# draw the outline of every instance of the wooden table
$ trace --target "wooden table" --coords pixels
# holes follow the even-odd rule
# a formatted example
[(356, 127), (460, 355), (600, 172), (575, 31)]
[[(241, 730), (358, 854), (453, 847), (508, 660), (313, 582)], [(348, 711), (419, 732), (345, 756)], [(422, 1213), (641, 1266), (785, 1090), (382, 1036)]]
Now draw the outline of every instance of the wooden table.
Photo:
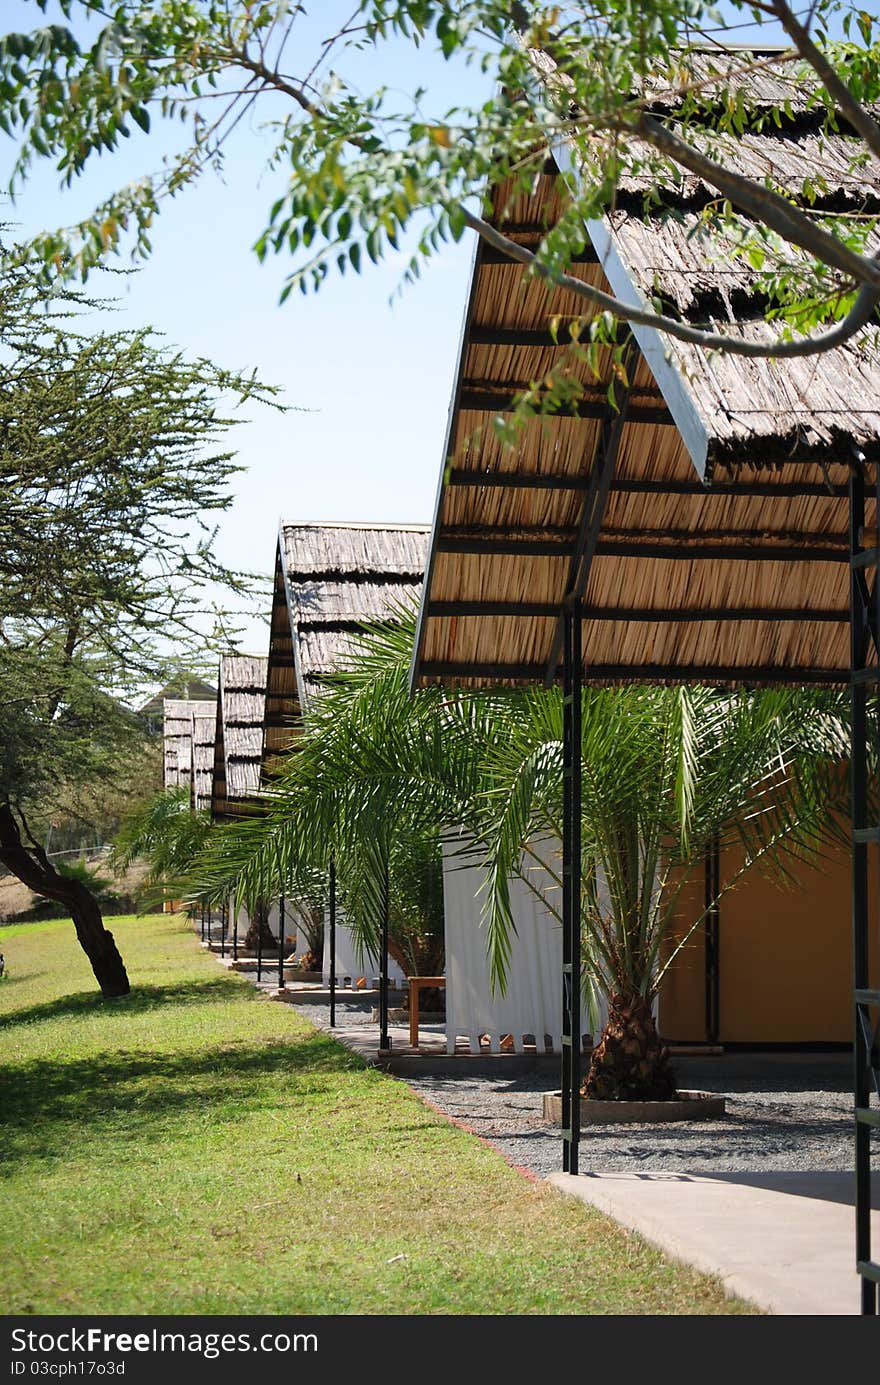
[(427, 988), (445, 988), (446, 980), (445, 976), (420, 976), (408, 978), (409, 994), (410, 1047), (417, 1049), (419, 1045), (419, 996), (422, 989)]

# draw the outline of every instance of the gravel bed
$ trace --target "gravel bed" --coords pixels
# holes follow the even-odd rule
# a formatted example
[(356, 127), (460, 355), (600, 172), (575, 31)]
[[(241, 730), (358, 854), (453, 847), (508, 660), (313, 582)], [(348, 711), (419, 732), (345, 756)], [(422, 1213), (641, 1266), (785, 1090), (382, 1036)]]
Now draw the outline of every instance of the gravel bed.
[[(376, 1003), (375, 998), (365, 1002), (336, 1001), (336, 1027), (361, 1027), (371, 1022), (371, 1010)], [(329, 1020), (329, 1004), (325, 1002), (319, 1005), (299, 1004), (289, 1007), (307, 1020), (319, 1027), (327, 1024)]]
[[(718, 1058), (680, 1059), (676, 1078), (682, 1087), (720, 1093), (728, 1098), (725, 1118), (660, 1125), (593, 1125), (582, 1132), (579, 1163), (583, 1171), (625, 1172), (643, 1168), (654, 1171), (704, 1173), (847, 1170), (852, 1167), (852, 1098), (850, 1084), (851, 1059), (846, 1054), (735, 1054)], [(550, 1074), (474, 1076), (466, 1072), (452, 1076), (422, 1075), (405, 1078), (415, 1091), (497, 1147), (506, 1158), (540, 1176), (560, 1169), (560, 1133), (543, 1119), (542, 1095), (556, 1085)], [(368, 1024), (374, 1000), (337, 1002), (336, 1019), (339, 1028)], [(328, 1005), (296, 1005), (296, 1012), (319, 1027), (327, 1024)], [(262, 983), (265, 989), (273, 989), (275, 981)]]
[[(362, 1027), (371, 1023), (371, 1011), (377, 1004), (376, 998), (372, 997), (365, 1001), (336, 1001), (336, 1027)], [(298, 1003), (289, 1007), (293, 1011), (317, 1026), (322, 1027), (329, 1023), (329, 1003), (324, 1001), (319, 1004)], [(269, 991), (277, 989), (274, 980), (270, 985), (262, 984), (259, 989)], [(424, 1023), (420, 1026), (424, 1030), (430, 1030), (431, 1026)], [(445, 1033), (442, 1023), (437, 1031)]]
[[(725, 1118), (667, 1125), (623, 1125), (591, 1126), (582, 1133), (580, 1156), (581, 1171), (630, 1172), (639, 1169), (696, 1173), (840, 1170), (852, 1168), (852, 1097), (848, 1086), (849, 1058), (812, 1065), (755, 1055), (749, 1074), (744, 1056), (736, 1058), (736, 1076), (720, 1060), (714, 1073), (702, 1059), (698, 1073), (679, 1068), (680, 1084), (728, 1096)], [(542, 1119), (542, 1094), (554, 1085), (547, 1076), (481, 1077), (425, 1076), (407, 1078), (415, 1090), (496, 1146), (505, 1157), (541, 1176), (560, 1169), (560, 1134)]]

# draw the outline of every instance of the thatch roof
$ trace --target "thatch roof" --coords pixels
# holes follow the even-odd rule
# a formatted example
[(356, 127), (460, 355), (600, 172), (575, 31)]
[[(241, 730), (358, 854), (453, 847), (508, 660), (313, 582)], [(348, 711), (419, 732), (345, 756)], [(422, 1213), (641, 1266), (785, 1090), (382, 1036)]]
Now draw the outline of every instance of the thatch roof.
[(194, 718), (208, 718), (214, 722), (216, 702), (210, 700), (165, 698), (163, 704), (164, 732), (164, 788), (193, 783), (193, 728)]
[(267, 660), (264, 655), (221, 655), (219, 671), (220, 692), (217, 707), (215, 730), (211, 810), (214, 817), (241, 816), (253, 812), (259, 787), (266, 684)]
[(197, 811), (209, 811), (211, 806), (214, 762), (214, 746), (216, 727), (216, 703), (215, 708), (210, 715), (194, 715), (192, 721), (193, 728), (192, 751), (193, 770), (192, 795), (193, 808)]
[(350, 664), (357, 634), (365, 624), (394, 618), (395, 609), (418, 602), (427, 550), (428, 526), (367, 523), (283, 523), (280, 528), (276, 561), (267, 689), (265, 767), (270, 772), (276, 756), (290, 741), (309, 702), (327, 678)]
[(201, 678), (187, 678), (183, 684), (168, 684), (157, 692), (138, 708), (138, 715), (142, 716), (162, 711), (166, 700), (189, 700), (210, 701), (213, 705), (217, 695), (217, 690)]
[[(706, 681), (729, 685), (789, 681), (840, 682), (848, 680), (848, 477), (856, 459), (880, 460), (880, 362), (877, 351), (849, 346), (806, 361), (747, 361), (664, 340), (651, 329), (635, 328), (629, 390), (617, 389), (618, 412), (606, 399), (611, 372), (606, 358), (597, 381), (585, 361), (569, 364), (584, 393), (566, 412), (528, 420), (512, 449), (504, 448), (490, 425), (527, 383), (545, 378), (565, 349), (566, 332), (554, 343), (550, 322), (585, 317), (583, 301), (569, 291), (554, 290), (481, 242), (476, 248), (417, 640), (413, 681), (482, 686), (548, 679), (558, 674), (561, 606), (569, 591), (584, 595), (585, 676), (596, 681)], [(753, 270), (708, 252), (707, 241), (691, 233), (704, 191), (689, 185), (675, 204), (645, 214), (641, 197), (622, 197), (614, 211), (587, 226), (587, 247), (569, 272), (630, 300), (658, 294), (688, 320), (719, 325), (764, 317)], [(750, 172), (770, 163), (791, 178), (793, 192), (815, 168), (819, 136), (814, 113), (798, 98), (782, 126), (731, 144), (728, 162)], [(534, 248), (562, 213), (573, 168), (569, 150), (561, 146), (527, 195), (495, 189), (493, 219), (512, 239)], [(866, 181), (880, 200), (880, 171), (871, 166), (856, 178), (831, 179), (836, 208), (862, 206)], [(791, 95), (789, 74), (768, 58), (751, 98), (756, 105), (775, 100), (778, 83)], [(742, 329), (751, 336), (779, 330), (755, 319)], [(842, 134), (824, 145), (824, 162), (834, 161)]]

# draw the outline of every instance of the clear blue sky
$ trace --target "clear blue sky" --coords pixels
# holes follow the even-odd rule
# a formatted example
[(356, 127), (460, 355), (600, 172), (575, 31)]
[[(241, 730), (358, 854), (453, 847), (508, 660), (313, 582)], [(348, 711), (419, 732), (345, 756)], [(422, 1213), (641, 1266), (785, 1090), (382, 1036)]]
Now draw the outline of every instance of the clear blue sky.
[[(317, 296), (304, 298), (297, 292), (281, 307), (277, 300), (288, 260), (271, 260), (261, 267), (251, 250), (279, 184), (263, 168), (268, 143), (259, 125), (270, 115), (256, 110), (229, 145), (224, 181), (211, 177), (167, 207), (155, 223), (152, 258), (128, 283), (112, 282), (122, 309), (115, 316), (116, 326), (153, 325), (177, 346), (230, 367), (256, 367), (263, 379), (283, 387), (285, 402), (309, 411), (281, 415), (255, 406), (229, 438), (248, 471), (236, 479), (234, 507), (222, 518), (216, 550), (229, 564), (271, 572), (278, 519), (431, 521), (467, 281), (470, 245), (463, 242), (438, 258), (420, 283), (389, 304), (403, 267), (390, 261), (361, 275), (330, 280)], [(154, 128), (153, 136), (133, 138), (69, 190), (62, 190), (50, 163), (38, 169), (12, 205), (0, 206), (0, 218), (13, 224), (13, 237), (73, 222), (85, 215), (107, 191), (155, 168), (170, 136)], [(428, 54), (414, 64), (412, 49), (391, 50), (383, 72), (366, 65), (360, 75), (363, 85), (396, 78), (400, 85), (430, 84), (439, 110), (452, 104), (461, 90), (441, 59)], [(24, 0), (2, 0), (2, 31), (40, 24), (37, 6)], [(351, 7), (327, 0), (315, 6), (325, 35)], [(259, 652), (268, 646), (267, 628), (254, 620), (242, 640), (243, 647)], [(0, 132), (0, 174), (5, 184), (15, 150)], [(96, 278), (88, 287), (105, 294), (107, 287)]]

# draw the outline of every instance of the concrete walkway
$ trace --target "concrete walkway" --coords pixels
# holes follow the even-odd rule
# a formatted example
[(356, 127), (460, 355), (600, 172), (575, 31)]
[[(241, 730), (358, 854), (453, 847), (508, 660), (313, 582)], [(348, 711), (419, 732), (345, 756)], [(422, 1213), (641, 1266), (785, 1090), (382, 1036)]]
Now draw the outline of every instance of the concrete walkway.
[[(721, 1278), (728, 1290), (770, 1312), (789, 1315), (838, 1315), (859, 1313), (859, 1281), (855, 1271), (853, 1175), (836, 1172), (696, 1175), (642, 1172), (623, 1174), (551, 1174), (547, 1181), (565, 1193), (580, 1198), (646, 1238), (674, 1258)], [(880, 1212), (872, 1212), (873, 1245), (880, 1246)], [(880, 1206), (880, 1177), (875, 1176), (873, 1206)]]

